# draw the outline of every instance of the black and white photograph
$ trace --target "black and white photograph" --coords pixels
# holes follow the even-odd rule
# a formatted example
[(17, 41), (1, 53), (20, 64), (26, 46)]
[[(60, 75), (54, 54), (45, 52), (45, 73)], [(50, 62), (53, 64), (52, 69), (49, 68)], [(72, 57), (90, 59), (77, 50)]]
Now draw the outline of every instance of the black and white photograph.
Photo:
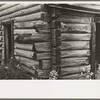
[(20, 99), (24, 98), (24, 100), (29, 99), (41, 100), (50, 99), (66, 99), (71, 100), (77, 99), (75, 100), (86, 99), (100, 99), (100, 1), (89, 2), (83, 1), (84, 2), (76, 1), (55, 1), (57, 2), (51, 1), (40, 1), (38, 0), (33, 2), (31, 1), (21, 1), (23, 2), (15, 1), (17, 2), (9, 1), (0, 1), (0, 98)]
[(56, 4), (50, 3), (42, 3), (38, 4), (34, 3), (11, 3), (13, 4), (5, 3), (0, 3), (0, 80), (95, 80), (93, 79), (98, 80), (100, 79), (100, 4), (88, 3), (90, 4), (84, 3), (60, 3)]

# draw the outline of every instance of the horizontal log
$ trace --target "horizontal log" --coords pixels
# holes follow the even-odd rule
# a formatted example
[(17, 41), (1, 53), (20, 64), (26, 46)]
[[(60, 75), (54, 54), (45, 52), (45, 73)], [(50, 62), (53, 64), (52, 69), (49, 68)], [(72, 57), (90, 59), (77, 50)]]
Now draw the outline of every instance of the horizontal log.
[(48, 34), (41, 34), (35, 33), (37, 34), (27, 35), (29, 34), (25, 35), (20, 35), (16, 37), (15, 41), (19, 43), (27, 43), (40, 42), (46, 42), (50, 41), (50, 35)]
[(56, 20), (61, 22), (70, 23), (91, 23), (92, 18), (90, 17), (82, 17), (76, 16), (66, 15), (62, 15), (61, 13), (61, 17), (60, 15)]
[(74, 79), (72, 80), (80, 79), (81, 75), (82, 74), (74, 74), (72, 75), (68, 75), (60, 77), (60, 79), (72, 79), (70, 80)]
[(13, 13), (20, 10), (28, 8), (34, 6), (38, 5), (36, 4), (21, 4), (14, 6), (8, 9), (1, 11), (0, 16), (2, 16)]
[(18, 56), (15, 56), (15, 58), (19, 61), (21, 62), (19, 63), (25, 64), (27, 66), (36, 66), (34, 67), (39, 68), (39, 61), (34, 60), (22, 57)]
[(67, 67), (74, 66), (87, 65), (89, 64), (89, 58), (87, 57), (81, 57), (77, 58), (69, 58), (61, 59), (61, 67)]
[(61, 22), (61, 26), (60, 31), (63, 32), (86, 32), (90, 33), (91, 31), (91, 24), (70, 24), (66, 23), (68, 24)]
[(61, 51), (61, 58), (72, 57), (85, 57), (90, 56), (90, 51), (88, 50), (68, 50), (64, 51)]
[(48, 13), (44, 12), (38, 12), (38, 13), (26, 15), (24, 16), (12, 18), (12, 20), (14, 20), (16, 22), (20, 22), (33, 21), (41, 20), (44, 21), (49, 21), (50, 20), (49, 17)]
[[(4, 20), (9, 18), (14, 18), (14, 17), (23, 16), (23, 15), (28, 15), (28, 14), (36, 13), (41, 11), (46, 11), (46, 9), (45, 8), (44, 5), (37, 5), (37, 4), (31, 7), (23, 10), (20, 10), (20, 11), (19, 10), (17, 12), (13, 12), (13, 13), (4, 16), (6, 16), (0, 17), (0, 20)], [(36, 6), (37, 5), (37, 6)], [(10, 12), (10, 11), (9, 11)]]
[[(77, 66), (88, 65), (89, 63), (89, 58), (87, 57), (76, 57), (72, 58), (67, 58), (61, 59), (61, 63), (60, 66), (63, 67), (72, 67)], [(51, 66), (51, 61), (49, 60), (41, 60), (40, 63), (40, 67), (41, 65), (42, 69), (49, 69)]]
[(38, 30), (38, 29), (41, 30), (49, 30), (50, 27), (48, 22), (42, 21), (43, 20), (39, 20), (35, 21), (32, 21), (26, 22), (14, 23), (14, 28), (17, 29), (29, 29), (34, 28)]
[(71, 41), (76, 40), (78, 41), (79, 39), (80, 41), (85, 40), (90, 40), (91, 36), (91, 34), (75, 34), (71, 33), (73, 34), (67, 33), (62, 33), (61, 36), (61, 40), (64, 41), (73, 40)]
[(32, 51), (33, 49), (33, 44), (24, 44), (14, 43), (14, 48), (19, 49)]
[(14, 34), (20, 34), (18, 35), (27, 34), (33, 34), (37, 33), (35, 29), (15, 29), (14, 32)]
[[(65, 41), (67, 42), (63, 41), (65, 42), (62, 41), (61, 46), (60, 45), (61, 50), (75, 50), (75, 49), (79, 50), (77, 49), (81, 50), (85, 49), (89, 49), (90, 46), (89, 41)], [(38, 51), (36, 52), (43, 52), (50, 51), (51, 45), (51, 43), (49, 42), (43, 42), (39, 43), (34, 43), (34, 47), (36, 51), (34, 52)]]
[(43, 70), (37, 69), (38, 74), (38, 78), (41, 79), (48, 79), (49, 78), (50, 70)]
[(79, 73), (84, 72), (87, 66), (77, 66), (75, 67), (71, 67), (61, 68), (61, 76), (72, 74), (76, 74)]
[(37, 52), (46, 52), (50, 51), (50, 42), (42, 42), (40, 43), (34, 43), (33, 48), (35, 48), (34, 51)]
[(0, 11), (2, 11), (8, 9), (17, 5), (20, 5), (18, 4), (5, 4), (0, 7)]
[(65, 41), (67, 42), (62, 42), (61, 46), (61, 50), (70, 50), (68, 49), (73, 50), (77, 49), (81, 50), (85, 49), (89, 49), (90, 47), (89, 41)]
[[(68, 50), (64, 51), (61, 51), (61, 58), (74, 57), (86, 57), (90, 55), (90, 51), (88, 50)], [(34, 53), (34, 55), (33, 59), (38, 60), (46, 60), (44, 59), (48, 60), (51, 59), (51, 53), (49, 52), (47, 53)]]
[(16, 56), (20, 56), (30, 58), (32, 59), (34, 55), (34, 52), (30, 51), (22, 50), (18, 49), (14, 49), (14, 53)]
[(39, 60), (50, 59), (51, 58), (51, 54), (49, 53), (34, 53), (33, 59), (35, 60)]

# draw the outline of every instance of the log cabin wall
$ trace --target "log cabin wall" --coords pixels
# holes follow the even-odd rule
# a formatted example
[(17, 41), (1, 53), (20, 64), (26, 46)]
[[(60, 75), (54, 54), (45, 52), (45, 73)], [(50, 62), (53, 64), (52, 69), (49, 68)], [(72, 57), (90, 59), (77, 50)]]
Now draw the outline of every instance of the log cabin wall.
[(80, 13), (72, 11), (62, 10), (61, 9), (61, 13), (60, 15), (56, 20), (61, 22), (61, 28), (59, 29), (61, 33), (61, 66), (60, 64), (61, 70), (61, 75), (60, 79), (79, 79), (81, 76), (81, 72), (85, 72), (84, 71), (86, 68), (90, 63), (90, 51), (91, 35), (91, 30), (92, 16), (87, 14), (83, 13), (80, 12)]
[[(50, 66), (48, 66), (48, 64), (46, 60), (50, 59), (50, 36), (49, 17), (48, 10), (46, 6), (41, 4), (5, 4), (0, 7), (0, 19), (1, 23), (10, 22), (8, 21), (13, 21), (14, 23), (13, 27), (14, 41), (14, 54), (15, 58), (21, 62), (22, 63), (28, 66), (32, 66), (36, 68), (38, 73), (38, 78), (42, 79), (46, 79), (49, 78)], [(0, 51), (0, 55), (1, 57), (3, 47), (2, 46), (2, 38), (1, 38), (3, 34), (4, 30), (3, 28), (2, 30), (0, 26), (0, 40), (1, 44)], [(44, 45), (47, 44), (49, 45)]]
[[(90, 63), (90, 49), (91, 35), (91, 31), (92, 15), (90, 14), (78, 12), (67, 10), (58, 10), (60, 11), (60, 15), (51, 19), (49, 15), (47, 7), (45, 5), (37, 4), (10, 4), (12, 5), (7, 4), (6, 5), (2, 5), (0, 8), (0, 19), (1, 23), (14, 20), (14, 25), (13, 29), (14, 33), (14, 56), (22, 63), (23, 63), (28, 66), (33, 66), (37, 69), (38, 73), (38, 78), (43, 79), (48, 79), (49, 77), (50, 71), (52, 70), (53, 66), (51, 66), (51, 56), (54, 56), (51, 54), (51, 50), (54, 50), (51, 44), (52, 41), (51, 34), (52, 33), (50, 24), (53, 20), (60, 23), (60, 28), (53, 28), (51, 28), (55, 30), (56, 29), (58, 34), (60, 30), (61, 36), (58, 38), (61, 42), (62, 43), (58, 46), (53, 47), (57, 49), (59, 47), (60, 52), (59, 57), (61, 61), (59, 65), (59, 66), (61, 70), (60, 75), (60, 79), (79, 79), (81, 74)], [(0, 37), (4, 36), (3, 35), (3, 29), (4, 28), (0, 29)], [(3, 55), (3, 44), (0, 49), (2, 53), (1, 54)], [(2, 57), (3, 60), (3, 56)]]

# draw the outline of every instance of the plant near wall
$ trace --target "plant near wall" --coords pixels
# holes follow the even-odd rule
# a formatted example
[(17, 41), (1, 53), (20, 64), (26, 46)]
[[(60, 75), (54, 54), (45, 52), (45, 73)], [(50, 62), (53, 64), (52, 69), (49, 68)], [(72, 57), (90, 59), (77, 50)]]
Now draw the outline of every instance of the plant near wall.
[(81, 73), (81, 75), (79, 79), (91, 79), (93, 74), (93, 72), (91, 72), (91, 66), (89, 65), (85, 67), (85, 68)]
[(31, 66), (27, 66), (21, 63), (20, 60), (16, 60), (15, 58), (11, 58), (10, 60), (9, 58), (9, 62), (7, 64), (0, 67), (0, 79), (37, 79), (38, 74), (35, 68)]

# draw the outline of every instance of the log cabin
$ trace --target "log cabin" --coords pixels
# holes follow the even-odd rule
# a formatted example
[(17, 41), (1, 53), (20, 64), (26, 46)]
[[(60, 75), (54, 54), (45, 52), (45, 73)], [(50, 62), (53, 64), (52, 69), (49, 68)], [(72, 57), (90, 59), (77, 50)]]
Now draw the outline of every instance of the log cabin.
[(83, 73), (87, 66), (91, 65), (90, 66), (93, 73), (92, 79), (95, 79), (95, 75), (97, 70), (97, 63), (100, 63), (100, 47), (99, 42), (100, 36), (99, 31), (100, 33), (100, 5), (90, 4), (33, 4), (23, 4), (19, 3), (21, 4), (1, 4), (0, 7), (0, 49), (1, 65), (5, 65), (9, 60), (12, 57), (14, 57), (22, 63), (26, 65), (27, 66), (33, 66), (35, 67), (38, 74), (38, 79), (50, 79), (50, 77), (57, 77), (57, 79), (80, 79), (82, 71)]

